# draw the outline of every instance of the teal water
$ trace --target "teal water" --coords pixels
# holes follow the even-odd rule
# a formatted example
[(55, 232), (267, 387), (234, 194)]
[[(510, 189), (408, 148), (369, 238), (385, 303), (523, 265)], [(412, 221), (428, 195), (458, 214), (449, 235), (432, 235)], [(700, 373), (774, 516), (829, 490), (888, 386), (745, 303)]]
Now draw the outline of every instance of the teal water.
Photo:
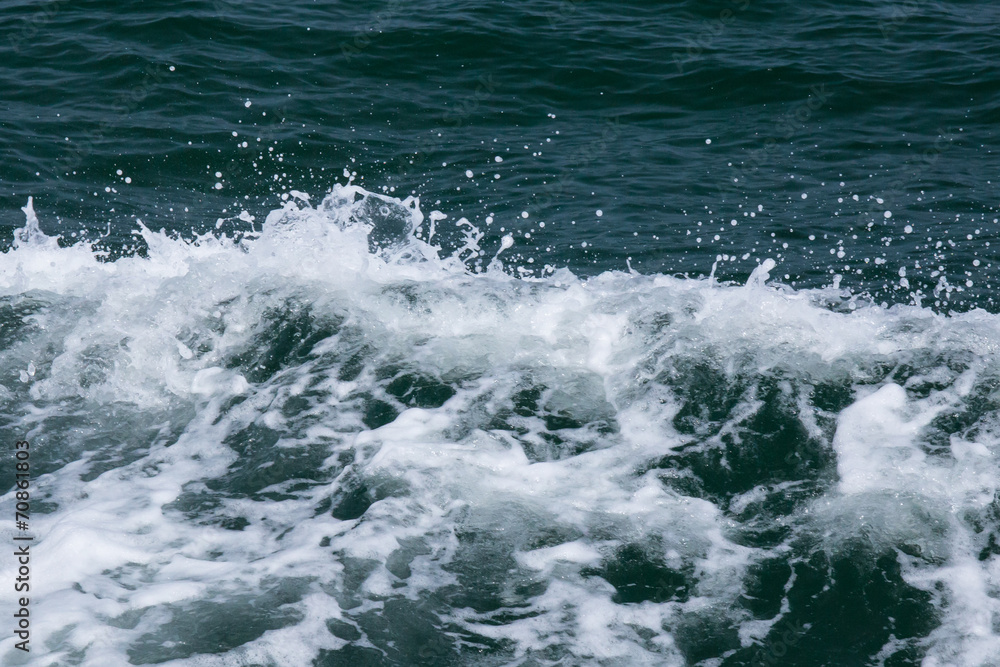
[[(312, 1), (13, 2), (0, 13), (0, 424), (4, 442), (31, 439), (36, 550), (33, 651), (25, 656), (0, 634), (0, 662), (6, 665), (830, 665), (1000, 665), (1000, 464), (997, 272), (1000, 8), (987, 2), (594, 2), (350, 4)], [(13, 449), (2, 454), (0, 479), (13, 480)], [(13, 487), (5, 481), (0, 506), (14, 510)]]
[[(67, 229), (115, 230), (112, 246), (127, 245), (136, 215), (152, 225), (188, 234), (241, 211), (266, 212), (287, 189), (324, 192), (349, 168), (371, 188), (418, 194), (450, 215), (481, 223), (488, 214), (518, 236), (520, 252), (541, 262), (591, 272), (632, 266), (645, 271), (707, 275), (718, 254), (735, 256), (718, 268), (718, 276), (743, 280), (762, 256), (778, 257), (790, 284), (821, 287), (841, 273), (844, 285), (892, 302), (910, 300), (910, 291), (932, 296), (942, 277), (962, 294), (946, 293), (943, 308), (991, 307), (990, 271), (971, 265), (975, 257), (991, 262), (986, 244), (996, 233), (997, 8), (987, 3), (739, 2), (606, 5), (559, 0), (531, 4), (436, 3), (413, 12), (396, 1), (374, 4), (219, 2), (11, 3), (4, 13), (3, 211), (8, 227), (20, 226), (18, 209), (30, 194)], [(898, 268), (906, 268), (910, 288), (898, 289)]]

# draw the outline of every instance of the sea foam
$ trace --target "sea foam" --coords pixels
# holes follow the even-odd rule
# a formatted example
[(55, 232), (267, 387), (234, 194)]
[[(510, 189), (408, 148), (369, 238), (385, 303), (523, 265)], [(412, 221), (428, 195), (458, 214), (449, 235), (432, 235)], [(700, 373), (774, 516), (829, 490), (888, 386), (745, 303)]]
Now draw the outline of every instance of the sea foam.
[[(42, 232), (30, 201), (12, 248), (0, 256), (0, 389), (7, 439), (32, 441), (35, 546), (32, 655), (20, 656), (9, 636), (0, 640), (3, 664), (334, 665), (369, 659), (399, 664), (688, 664), (710, 643), (748, 661), (774, 648), (787, 627), (801, 628), (783, 650), (807, 651), (836, 605), (802, 592), (811, 576), (840, 591), (844, 566), (895, 587), (888, 598), (870, 598), (864, 648), (872, 654), (917, 651), (931, 664), (989, 664), (1000, 652), (998, 622), (998, 406), (1000, 318), (979, 310), (948, 317), (916, 306), (879, 307), (839, 289), (797, 290), (768, 282), (773, 261), (763, 263), (745, 286), (620, 271), (583, 279), (563, 268), (544, 278), (514, 279), (502, 253), (513, 241), (488, 249), (469, 222), (465, 245), (447, 253), (436, 247), (417, 199), (397, 199), (339, 185), (314, 207), (300, 196), (236, 239), (223, 235), (184, 239), (138, 226), (146, 253), (108, 261), (86, 243), (64, 245)], [(9, 516), (15, 500), (11, 490), (0, 503)]]

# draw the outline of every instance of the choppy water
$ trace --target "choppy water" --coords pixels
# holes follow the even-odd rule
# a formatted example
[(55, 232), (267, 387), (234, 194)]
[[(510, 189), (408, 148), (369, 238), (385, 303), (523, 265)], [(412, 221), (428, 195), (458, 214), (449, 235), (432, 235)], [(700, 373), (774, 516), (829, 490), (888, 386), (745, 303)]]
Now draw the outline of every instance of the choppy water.
[[(0, 631), (2, 665), (174, 666), (539, 665), (1000, 665), (1000, 319), (996, 301), (998, 39), (998, 8), (983, 2), (830, 2), (608, 3), (594, 2), (373, 4), (201, 1), (124, 3), (55, 1), (4, 5), (0, 73), (0, 433), (32, 442), (32, 654)], [(13, 448), (0, 456), (0, 515), (13, 517)], [(0, 581), (12, 582), (16, 564), (0, 560)]]

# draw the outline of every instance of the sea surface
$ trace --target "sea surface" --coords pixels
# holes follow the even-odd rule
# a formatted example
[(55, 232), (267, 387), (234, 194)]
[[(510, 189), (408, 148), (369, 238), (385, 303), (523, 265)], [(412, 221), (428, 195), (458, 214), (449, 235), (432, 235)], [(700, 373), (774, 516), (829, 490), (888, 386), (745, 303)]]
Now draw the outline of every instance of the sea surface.
[[(7, 0), (0, 11), (0, 529), (5, 554), (31, 534), (30, 653), (15, 648), (15, 557), (0, 557), (0, 664), (39, 667), (688, 666), (967, 667), (1000, 666), (1000, 187), (1000, 4), (983, 0), (456, 1), (344, 3), (322, 0)], [(16, 527), (15, 441), (30, 441), (30, 528)]]

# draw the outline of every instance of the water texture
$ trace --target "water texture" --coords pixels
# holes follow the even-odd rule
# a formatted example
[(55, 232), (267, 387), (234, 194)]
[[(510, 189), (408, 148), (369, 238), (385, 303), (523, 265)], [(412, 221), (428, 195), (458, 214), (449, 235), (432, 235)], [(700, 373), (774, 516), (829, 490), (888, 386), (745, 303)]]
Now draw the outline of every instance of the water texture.
[[(993, 297), (996, 280), (1000, 8), (986, 2), (689, 2), (377, 3), (11, 1), (0, 12), (0, 453), (0, 516), (14, 515), (14, 440), (32, 445), (32, 653), (0, 632), (2, 665), (317, 666), (407, 665), (1000, 666), (1000, 306)], [(13, 582), (17, 565), (0, 559), (0, 581)]]

